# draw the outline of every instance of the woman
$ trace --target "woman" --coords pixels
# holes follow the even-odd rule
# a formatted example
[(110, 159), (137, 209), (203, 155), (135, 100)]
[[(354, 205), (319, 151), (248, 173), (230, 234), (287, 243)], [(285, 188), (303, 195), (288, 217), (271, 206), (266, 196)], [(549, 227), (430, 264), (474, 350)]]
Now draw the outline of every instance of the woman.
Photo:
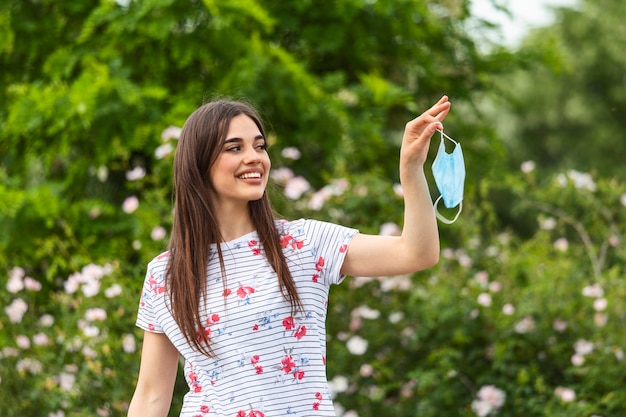
[(205, 104), (192, 114), (183, 127), (174, 162), (175, 208), (174, 223), (168, 252), (157, 256), (148, 266), (137, 321), (144, 334), (141, 363), (137, 385), (128, 413), (129, 417), (167, 416), (171, 403), (179, 355), (185, 358), (184, 374), (190, 389), (184, 399), (181, 416), (271, 417), (291, 414), (335, 416), (325, 371), (325, 318), (329, 287), (342, 281), (345, 275), (364, 276), (383, 276), (409, 273), (430, 267), (438, 262), (439, 244), (437, 225), (423, 168), (432, 136), (451, 109), (448, 98), (444, 96), (430, 109), (406, 124), (400, 156), (400, 177), (404, 192), (405, 216), (402, 236), (376, 236), (360, 234), (354, 229), (328, 223), (302, 219), (291, 222), (274, 220), (266, 192), (270, 169), (265, 130), (256, 112), (243, 102), (217, 101)]

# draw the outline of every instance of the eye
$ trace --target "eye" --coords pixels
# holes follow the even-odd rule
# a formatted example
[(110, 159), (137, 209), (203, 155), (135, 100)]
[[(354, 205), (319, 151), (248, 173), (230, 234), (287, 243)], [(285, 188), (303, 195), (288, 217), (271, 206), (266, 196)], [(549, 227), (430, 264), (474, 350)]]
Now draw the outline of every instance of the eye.
[(241, 146), (237, 145), (236, 146), (232, 146), (225, 149), (228, 152), (236, 152), (241, 150)]
[(263, 150), (263, 151), (268, 149), (268, 147), (267, 143), (263, 143), (259, 145), (258, 144), (257, 149), (262, 150)]

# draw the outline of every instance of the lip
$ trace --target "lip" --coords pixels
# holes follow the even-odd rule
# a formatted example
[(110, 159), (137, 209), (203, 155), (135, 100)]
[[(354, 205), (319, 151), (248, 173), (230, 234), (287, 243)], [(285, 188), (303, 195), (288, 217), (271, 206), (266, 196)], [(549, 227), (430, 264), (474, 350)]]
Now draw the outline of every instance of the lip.
[[(260, 180), (264, 177), (264, 173), (262, 170), (258, 169), (249, 169), (236, 174), (235, 177), (240, 180)], [(246, 175), (247, 174), (257, 174), (260, 176), (258, 177), (242, 178), (242, 176)]]

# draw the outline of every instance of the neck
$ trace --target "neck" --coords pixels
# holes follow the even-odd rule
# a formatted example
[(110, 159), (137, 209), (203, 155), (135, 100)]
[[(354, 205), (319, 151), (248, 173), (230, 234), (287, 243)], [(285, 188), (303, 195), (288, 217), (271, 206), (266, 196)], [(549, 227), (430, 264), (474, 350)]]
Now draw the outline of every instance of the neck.
[(218, 223), (223, 241), (228, 242), (253, 231), (255, 228), (250, 216), (248, 204), (235, 206), (221, 207), (218, 210)]

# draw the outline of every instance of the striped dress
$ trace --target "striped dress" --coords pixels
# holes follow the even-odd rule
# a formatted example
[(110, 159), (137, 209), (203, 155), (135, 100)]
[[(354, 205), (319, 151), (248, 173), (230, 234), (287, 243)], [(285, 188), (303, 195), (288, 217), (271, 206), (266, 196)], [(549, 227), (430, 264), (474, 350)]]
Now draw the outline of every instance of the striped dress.
[(340, 271), (349, 244), (357, 230), (325, 222), (301, 219), (293, 222), (281, 221), (276, 222), (285, 256), (306, 311), (293, 318), (289, 305), (281, 295), (276, 274), (266, 260), (255, 231), (232, 241), (221, 243), (227, 279), (222, 278), (216, 247), (211, 247), (207, 278), (208, 286), (206, 308), (201, 311), (204, 328), (199, 330), (208, 335), (215, 357), (209, 358), (197, 352), (187, 343), (169, 311), (165, 275), (168, 258), (167, 252), (158, 256), (149, 263), (139, 306), (137, 326), (149, 332), (165, 333), (185, 360), (184, 372), (189, 388), (184, 400), (180, 417), (270, 417), (297, 414), (301, 416), (335, 416), (326, 376), (326, 341), (325, 322), (330, 284), (340, 284), (343, 278)]

